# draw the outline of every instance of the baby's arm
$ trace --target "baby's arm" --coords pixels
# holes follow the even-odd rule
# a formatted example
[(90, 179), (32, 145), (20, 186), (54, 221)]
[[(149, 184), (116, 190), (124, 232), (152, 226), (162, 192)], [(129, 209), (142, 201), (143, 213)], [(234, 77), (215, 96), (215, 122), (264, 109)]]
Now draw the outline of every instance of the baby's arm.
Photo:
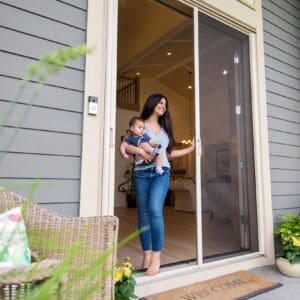
[(143, 149), (147, 152), (151, 153), (154, 157), (157, 157), (161, 152), (162, 148), (161, 144), (157, 143), (154, 141), (150, 139), (146, 142), (140, 145), (143, 145)]
[(120, 153), (123, 159), (129, 159), (129, 157), (126, 152), (126, 149), (128, 145), (128, 143), (123, 140), (120, 145)]
[(148, 148), (150, 148), (149, 146), (153, 147), (151, 148), (156, 148), (159, 144), (152, 140), (150, 136), (149, 135), (145, 133), (143, 137), (143, 139), (144, 141), (142, 142), (148, 145)]
[(129, 154), (137, 154), (141, 156), (146, 163), (148, 163), (152, 161), (154, 159), (152, 155), (147, 153), (142, 147), (137, 147), (129, 144), (126, 149), (126, 152)]
[(149, 140), (148, 143), (149, 143), (151, 147), (156, 148), (159, 144), (152, 140)]

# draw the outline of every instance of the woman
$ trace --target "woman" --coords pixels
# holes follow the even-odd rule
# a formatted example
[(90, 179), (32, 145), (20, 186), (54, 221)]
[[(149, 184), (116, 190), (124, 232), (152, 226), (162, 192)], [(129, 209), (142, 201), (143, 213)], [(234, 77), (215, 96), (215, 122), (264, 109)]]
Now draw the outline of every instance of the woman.
[(178, 150), (173, 150), (175, 142), (173, 134), (172, 124), (170, 114), (168, 108), (168, 101), (166, 97), (160, 94), (153, 94), (148, 97), (142, 111), (141, 118), (145, 120), (145, 132), (156, 142), (162, 145), (163, 161), (163, 175), (158, 174), (155, 170), (155, 166), (152, 156), (148, 154), (141, 148), (130, 145), (126, 147), (126, 154), (139, 154), (149, 164), (136, 165), (133, 178), (138, 214), (138, 227), (148, 229), (139, 234), (144, 255), (142, 267), (147, 269), (146, 274), (150, 276), (158, 274), (160, 266), (160, 259), (164, 244), (164, 224), (162, 211), (165, 199), (169, 188), (170, 166), (168, 159), (179, 157), (191, 153), (194, 149), (194, 140), (190, 147)]

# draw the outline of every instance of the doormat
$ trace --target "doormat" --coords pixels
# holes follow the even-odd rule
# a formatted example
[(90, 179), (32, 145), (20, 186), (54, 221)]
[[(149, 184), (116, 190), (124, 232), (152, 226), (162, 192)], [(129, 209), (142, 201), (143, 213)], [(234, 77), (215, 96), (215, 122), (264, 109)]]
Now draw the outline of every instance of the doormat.
[(211, 300), (234, 300), (232, 299), (241, 300), (247, 299), (279, 287), (283, 284), (274, 282), (257, 274), (246, 271), (237, 272), (222, 276), (183, 287), (174, 289), (158, 294), (146, 297), (147, 300), (196, 300), (200, 299)]

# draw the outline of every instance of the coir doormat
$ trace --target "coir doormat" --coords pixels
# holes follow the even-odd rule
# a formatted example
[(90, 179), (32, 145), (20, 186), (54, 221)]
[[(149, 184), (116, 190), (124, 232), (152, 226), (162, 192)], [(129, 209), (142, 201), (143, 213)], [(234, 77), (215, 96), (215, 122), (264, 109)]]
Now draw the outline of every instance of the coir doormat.
[(261, 294), (281, 286), (282, 284), (274, 282), (257, 274), (246, 271), (240, 271), (201, 282), (183, 287), (170, 290), (169, 291), (147, 297), (146, 300), (196, 300), (200, 299), (209, 300), (230, 300), (235, 299), (242, 300), (250, 298), (259, 294)]

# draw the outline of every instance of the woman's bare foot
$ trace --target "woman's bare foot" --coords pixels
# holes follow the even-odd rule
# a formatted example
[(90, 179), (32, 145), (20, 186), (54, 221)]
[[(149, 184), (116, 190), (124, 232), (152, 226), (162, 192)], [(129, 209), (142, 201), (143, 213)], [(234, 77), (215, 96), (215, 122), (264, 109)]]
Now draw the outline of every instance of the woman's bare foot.
[(152, 255), (152, 251), (144, 251), (144, 256), (142, 264), (142, 268), (144, 268), (144, 269), (149, 267), (151, 262)]
[(159, 272), (160, 266), (160, 260), (161, 252), (154, 252), (153, 250), (152, 255), (151, 262), (146, 272), (146, 275), (151, 276), (155, 275)]

